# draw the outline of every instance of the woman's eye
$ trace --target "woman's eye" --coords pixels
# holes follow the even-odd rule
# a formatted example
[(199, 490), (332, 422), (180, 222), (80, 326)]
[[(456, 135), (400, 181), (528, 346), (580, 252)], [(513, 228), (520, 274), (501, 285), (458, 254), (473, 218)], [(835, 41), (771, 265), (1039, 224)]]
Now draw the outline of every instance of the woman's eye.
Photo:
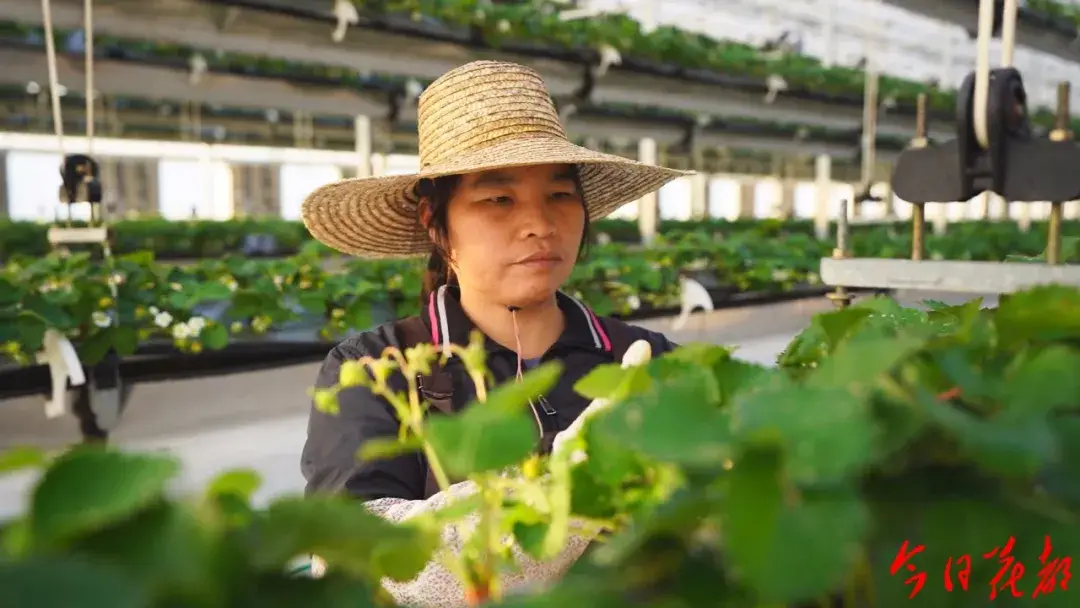
[(504, 205), (511, 204), (513, 201), (511, 197), (507, 196), (496, 196), (485, 199), (489, 202), (499, 205)]
[(574, 197), (574, 193), (570, 192), (556, 192), (551, 195), (553, 199), (562, 200)]

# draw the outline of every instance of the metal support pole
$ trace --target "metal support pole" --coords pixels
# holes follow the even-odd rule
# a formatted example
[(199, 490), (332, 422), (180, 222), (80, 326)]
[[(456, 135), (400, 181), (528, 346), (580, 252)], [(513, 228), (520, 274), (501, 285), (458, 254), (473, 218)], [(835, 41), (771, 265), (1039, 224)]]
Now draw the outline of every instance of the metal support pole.
[[(913, 218), (912, 260), (923, 260), (925, 248), (924, 242), (925, 234), (925, 205), (920, 203), (913, 203)], [(923, 93), (917, 96), (917, 108), (915, 136), (910, 144), (910, 148), (924, 148), (927, 144), (927, 95)]]
[[(1051, 201), (1051, 206), (1048, 229), (1048, 238), (1046, 258), (1047, 263), (1054, 265), (1061, 263), (1061, 235), (1064, 210), (1064, 201)], [(1073, 135), (1069, 127), (1070, 119), (1070, 85), (1067, 81), (1058, 84), (1057, 95), (1056, 128), (1051, 132), (1050, 137), (1053, 141), (1065, 141), (1071, 139)]]
[(820, 241), (828, 238), (829, 217), (828, 212), (832, 189), (831, 168), (831, 157), (827, 155), (818, 155), (815, 160), (815, 210), (814, 221), (815, 235)]
[[(849, 209), (848, 207), (849, 203), (848, 199), (842, 199), (840, 206), (840, 213), (837, 224), (836, 246), (833, 251), (832, 255), (832, 259), (846, 259), (850, 257), (848, 249), (848, 242), (849, 222), (848, 217)], [(843, 309), (849, 306), (854, 296), (848, 292), (844, 286), (836, 286), (835, 290), (825, 295), (835, 305), (837, 309)]]
[[(862, 142), (862, 159), (860, 191), (856, 194), (864, 194), (869, 195), (873, 183), (876, 166), (876, 139), (877, 129), (879, 76), (874, 58), (872, 56), (867, 64), (871, 68), (867, 70), (864, 91), (864, 104)], [(856, 199), (853, 203), (856, 217), (861, 216), (862, 201)]]
[[(658, 224), (658, 192), (652, 192), (642, 197), (638, 202), (639, 208), (638, 219), (642, 242), (646, 246), (650, 245), (655, 241)], [(639, 162), (655, 166), (657, 159), (657, 142), (650, 138), (644, 138), (639, 141)]]
[(365, 115), (357, 115), (354, 120), (355, 140), (355, 146), (357, 154), (357, 177), (371, 177), (373, 174), (372, 157), (372, 127), (370, 118)]

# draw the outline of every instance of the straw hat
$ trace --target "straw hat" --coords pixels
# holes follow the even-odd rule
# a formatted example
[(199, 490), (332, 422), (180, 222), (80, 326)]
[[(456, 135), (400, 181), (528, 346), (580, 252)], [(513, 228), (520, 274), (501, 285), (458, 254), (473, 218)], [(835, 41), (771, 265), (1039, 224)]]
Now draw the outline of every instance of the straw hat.
[(520, 64), (479, 60), (451, 70), (430, 85), (419, 98), (418, 117), (420, 169), (419, 174), (348, 179), (322, 186), (309, 195), (301, 207), (304, 224), (316, 239), (344, 253), (373, 258), (404, 257), (426, 254), (432, 249), (429, 238), (419, 221), (415, 186), (421, 179), (517, 166), (557, 163), (577, 164), (590, 219), (595, 220), (689, 172), (643, 164), (574, 145), (567, 138), (545, 84), (537, 72)]

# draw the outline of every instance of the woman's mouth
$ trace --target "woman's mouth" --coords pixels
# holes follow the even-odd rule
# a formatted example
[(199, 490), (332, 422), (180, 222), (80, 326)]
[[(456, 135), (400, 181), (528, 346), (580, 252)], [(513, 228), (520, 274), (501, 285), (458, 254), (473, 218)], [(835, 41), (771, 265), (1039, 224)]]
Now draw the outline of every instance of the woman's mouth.
[(550, 252), (538, 252), (518, 260), (515, 265), (531, 268), (542, 269), (551, 268), (557, 265), (563, 261), (562, 257), (557, 254)]

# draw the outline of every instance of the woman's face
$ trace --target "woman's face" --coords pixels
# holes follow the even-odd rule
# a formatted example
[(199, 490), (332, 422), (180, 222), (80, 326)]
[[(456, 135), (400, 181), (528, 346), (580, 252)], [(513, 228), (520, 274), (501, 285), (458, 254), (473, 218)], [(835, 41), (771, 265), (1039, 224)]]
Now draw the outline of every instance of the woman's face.
[(450, 199), (447, 211), (448, 242), (452, 268), (463, 291), (478, 292), (485, 299), (504, 306), (528, 306), (549, 300), (569, 277), (574, 266), (583, 236), (585, 217), (584, 206), (569, 166), (555, 164), (502, 169), (462, 176)]

